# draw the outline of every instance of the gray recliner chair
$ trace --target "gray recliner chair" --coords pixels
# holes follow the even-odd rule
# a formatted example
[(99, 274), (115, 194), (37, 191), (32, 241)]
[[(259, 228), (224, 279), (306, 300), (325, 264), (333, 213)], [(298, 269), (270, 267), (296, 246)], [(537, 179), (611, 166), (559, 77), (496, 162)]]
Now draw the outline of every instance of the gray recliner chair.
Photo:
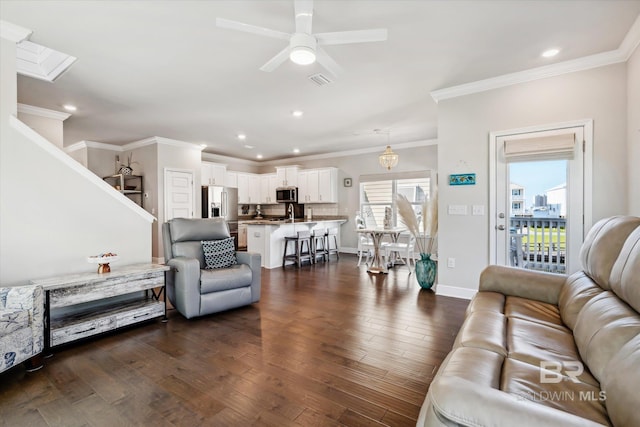
[(197, 219), (175, 218), (163, 224), (162, 228), (165, 264), (173, 268), (167, 274), (166, 286), (167, 296), (175, 308), (188, 319), (259, 302), (261, 289), (261, 254), (242, 252), (236, 252), (237, 264), (225, 268), (205, 269), (205, 258), (201, 242), (230, 238), (228, 224), (222, 219)]

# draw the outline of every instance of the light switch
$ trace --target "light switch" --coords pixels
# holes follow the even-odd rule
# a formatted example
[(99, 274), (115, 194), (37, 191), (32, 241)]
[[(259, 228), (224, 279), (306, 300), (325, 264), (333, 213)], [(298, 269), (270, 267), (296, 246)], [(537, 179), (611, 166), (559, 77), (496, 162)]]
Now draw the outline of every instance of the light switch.
[(484, 205), (473, 205), (472, 208), (472, 215), (480, 216), (485, 214), (485, 212)]
[(448, 214), (451, 215), (467, 215), (467, 205), (449, 205), (448, 208)]

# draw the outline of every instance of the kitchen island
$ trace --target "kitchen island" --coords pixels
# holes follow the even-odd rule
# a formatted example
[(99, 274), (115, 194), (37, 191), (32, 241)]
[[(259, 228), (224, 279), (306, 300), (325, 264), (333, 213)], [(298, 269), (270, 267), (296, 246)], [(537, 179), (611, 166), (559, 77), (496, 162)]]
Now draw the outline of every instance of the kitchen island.
[(323, 230), (334, 227), (338, 229), (338, 244), (340, 241), (340, 225), (346, 222), (346, 218), (330, 219), (323, 219), (319, 218), (314, 220), (296, 219), (294, 221), (288, 220), (263, 220), (243, 221), (247, 226), (247, 252), (261, 253), (262, 267), (269, 269), (282, 266), (282, 260), (284, 248), (284, 238), (288, 236), (296, 236), (298, 231), (302, 231)]

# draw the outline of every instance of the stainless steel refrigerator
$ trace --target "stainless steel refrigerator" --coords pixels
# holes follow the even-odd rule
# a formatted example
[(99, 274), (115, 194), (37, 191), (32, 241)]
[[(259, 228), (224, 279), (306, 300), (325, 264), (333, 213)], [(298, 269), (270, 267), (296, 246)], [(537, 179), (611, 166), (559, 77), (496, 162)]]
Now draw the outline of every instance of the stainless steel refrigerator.
[(238, 240), (237, 236), (238, 232), (238, 201), (237, 188), (217, 186), (202, 186), (202, 218), (224, 218), (229, 226), (231, 236), (235, 238), (236, 246), (237, 247)]

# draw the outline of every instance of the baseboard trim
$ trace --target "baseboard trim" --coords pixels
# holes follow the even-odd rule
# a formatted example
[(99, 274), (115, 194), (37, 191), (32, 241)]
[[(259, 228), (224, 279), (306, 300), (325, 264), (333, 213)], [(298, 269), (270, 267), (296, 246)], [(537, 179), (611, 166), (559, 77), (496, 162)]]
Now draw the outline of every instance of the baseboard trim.
[(477, 290), (446, 285), (440, 284), (436, 284), (436, 294), (438, 295), (458, 298), (470, 300), (474, 297), (477, 292)]

